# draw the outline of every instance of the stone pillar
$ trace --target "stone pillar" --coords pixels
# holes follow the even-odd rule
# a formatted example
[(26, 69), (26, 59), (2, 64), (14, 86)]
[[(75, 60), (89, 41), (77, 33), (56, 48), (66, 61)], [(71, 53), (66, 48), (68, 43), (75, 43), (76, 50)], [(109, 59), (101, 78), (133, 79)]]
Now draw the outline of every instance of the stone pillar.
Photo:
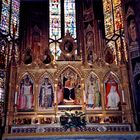
[(126, 41), (128, 48), (129, 64), (129, 73), (131, 89), (132, 95), (131, 93), (132, 98), (131, 103), (132, 101), (132, 107), (134, 111), (134, 121), (136, 125), (136, 129), (139, 130), (140, 130), (140, 19), (138, 15), (140, 14), (140, 1), (138, 1), (122, 0), (124, 1), (123, 6), (124, 10), (125, 26), (125, 35)]
[(14, 117), (16, 113), (16, 107), (17, 107), (15, 103), (15, 99), (16, 85), (16, 76), (17, 68), (15, 66), (11, 66), (10, 71), (9, 87), (8, 98), (8, 103), (7, 114), (6, 129), (6, 134), (9, 130), (9, 125), (10, 127), (13, 123), (14, 118), (15, 119)]

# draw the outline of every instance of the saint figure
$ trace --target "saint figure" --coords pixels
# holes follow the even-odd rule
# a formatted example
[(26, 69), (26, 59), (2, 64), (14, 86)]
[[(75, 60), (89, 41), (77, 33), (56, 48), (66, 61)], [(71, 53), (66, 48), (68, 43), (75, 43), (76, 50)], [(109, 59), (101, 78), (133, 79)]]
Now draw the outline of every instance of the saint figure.
[(97, 81), (96, 81), (95, 85), (95, 89), (94, 102), (94, 107), (101, 107), (101, 94), (100, 94)]
[(31, 80), (27, 74), (26, 76), (21, 83), (19, 95), (18, 100), (18, 109), (29, 110), (33, 108), (33, 84)]
[(64, 99), (63, 94), (63, 88), (61, 82), (59, 82), (58, 85), (57, 93), (58, 101), (58, 105), (63, 104), (63, 97)]
[(94, 79), (91, 75), (90, 80), (90, 81), (87, 87), (87, 101), (88, 107), (93, 107), (94, 104), (94, 100), (95, 96), (94, 98), (95, 94), (94, 96), (95, 92), (95, 87), (94, 83)]
[(128, 26), (128, 32), (131, 42), (135, 42), (137, 39), (136, 26), (134, 18), (133, 20), (132, 18), (129, 22), (129, 26), (128, 24), (129, 28)]
[(118, 91), (118, 83), (114, 80), (112, 76), (110, 76), (109, 79), (106, 84), (106, 107), (110, 109), (119, 109), (120, 99), (120, 95)]
[(107, 105), (108, 108), (112, 108), (117, 109), (119, 104), (120, 100), (119, 94), (117, 93), (116, 86), (114, 86), (112, 85), (110, 89), (110, 91), (107, 97), (108, 100)]
[(44, 82), (41, 86), (40, 88), (39, 99), (39, 106), (46, 109), (52, 107), (53, 101), (53, 89), (51, 83), (50, 83), (48, 78), (46, 78), (45, 77)]

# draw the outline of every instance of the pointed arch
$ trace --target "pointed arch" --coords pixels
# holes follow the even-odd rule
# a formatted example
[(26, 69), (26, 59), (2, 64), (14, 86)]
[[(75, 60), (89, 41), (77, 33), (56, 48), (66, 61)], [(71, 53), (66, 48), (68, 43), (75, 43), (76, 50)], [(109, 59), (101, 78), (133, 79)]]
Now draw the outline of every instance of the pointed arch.
[(52, 84), (54, 84), (53, 77), (49, 72), (46, 72), (42, 74), (39, 78), (39, 84), (43, 78), (48, 77), (50, 80)]
[(109, 72), (108, 72), (104, 78), (104, 85), (105, 101), (105, 105), (106, 109), (121, 110), (121, 101), (120, 86), (120, 81), (117, 75), (111, 71)]
[(37, 97), (38, 95), (38, 109), (42, 111), (47, 109), (51, 109), (53, 108), (54, 96), (54, 86), (53, 77), (47, 72), (44, 73), (44, 74), (40, 76), (39, 80), (39, 84), (37, 85), (39, 85), (38, 92)]
[(89, 73), (85, 79), (86, 79), (85, 82), (85, 92), (86, 96), (85, 94), (86, 97), (87, 109), (93, 108), (94, 109), (101, 109), (101, 99), (100, 86), (100, 82), (99, 78), (96, 74), (96, 73), (92, 71), (90, 72)]
[(103, 79), (103, 81), (106, 81), (109, 76), (113, 76), (116, 80), (119, 84), (120, 83), (120, 79), (118, 75), (119, 74), (117, 74), (112, 71), (110, 71), (106, 73)]
[(18, 98), (17, 99), (17, 107), (18, 111), (33, 111), (34, 109), (34, 81), (32, 75), (31, 76), (28, 72), (23, 75), (22, 76), (19, 82)]
[(58, 71), (56, 74), (57, 80), (58, 83), (56, 97), (57, 95), (57, 101), (58, 105), (63, 105), (67, 104), (76, 105), (81, 105), (83, 100), (82, 101), (83, 96), (81, 83), (82, 79), (82, 75), (80, 71), (78, 71), (80, 70), (71, 65), (68, 65), (66, 66)]
[(27, 75), (31, 78), (34, 83), (35, 81), (35, 79), (33, 75), (29, 72), (24, 72), (26, 73), (22, 73), (19, 78), (18, 81), (18, 85), (22, 79), (25, 79), (23, 78)]
[(81, 71), (76, 67), (72, 65), (68, 65), (70, 64), (63, 66), (60, 68), (59, 69), (55, 74), (56, 79), (58, 79), (61, 74), (65, 72), (63, 71), (67, 71), (65, 70), (69, 69), (73, 71), (78, 74), (79, 77), (82, 78), (83, 78), (83, 75)]
[[(98, 84), (99, 88), (98, 86), (100, 92), (100, 80), (98, 76), (94, 71), (90, 71), (86, 77), (85, 76), (85, 80), (86, 78), (85, 83), (90, 81), (90, 77), (93, 76), (93, 78), (95, 78), (98, 82)], [(86, 88), (86, 83), (85, 86)]]

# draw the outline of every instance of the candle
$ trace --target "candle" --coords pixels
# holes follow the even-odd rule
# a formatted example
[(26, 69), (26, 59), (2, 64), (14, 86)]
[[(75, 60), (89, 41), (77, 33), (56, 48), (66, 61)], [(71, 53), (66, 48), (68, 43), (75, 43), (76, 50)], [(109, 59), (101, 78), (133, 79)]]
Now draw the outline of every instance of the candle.
[(83, 91), (84, 103), (86, 103), (86, 99), (85, 90), (83, 90)]
[(124, 91), (123, 89), (122, 91), (122, 102), (124, 103), (125, 102)]
[(57, 84), (55, 84), (55, 91), (54, 102), (56, 105), (57, 99)]
[(16, 91), (15, 93), (15, 101), (14, 99), (15, 106), (17, 103), (17, 99), (18, 95)]

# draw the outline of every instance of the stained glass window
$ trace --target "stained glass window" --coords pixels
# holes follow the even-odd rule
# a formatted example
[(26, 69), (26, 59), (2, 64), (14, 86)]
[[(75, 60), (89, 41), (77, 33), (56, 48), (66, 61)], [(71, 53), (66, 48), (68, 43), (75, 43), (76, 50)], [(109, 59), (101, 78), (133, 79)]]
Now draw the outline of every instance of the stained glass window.
[(52, 56), (55, 57), (52, 59), (57, 60), (58, 60), (61, 54), (61, 51), (59, 47), (59, 43), (51, 43), (50, 46), (50, 50), (52, 54), (56, 54)]
[(1, 20), (0, 27), (2, 31), (2, 33), (7, 34), (9, 33), (9, 29), (10, 15), (10, 0), (2, 0), (2, 7), (1, 16)]
[[(122, 58), (121, 54), (122, 49), (121, 51), (122, 47), (124, 50), (123, 50), (125, 55), (125, 59), (127, 60), (127, 56), (126, 47), (124, 39), (123, 26), (122, 9), (121, 4), (121, 0), (103, 0), (104, 17), (105, 27), (105, 32), (107, 40), (110, 39), (112, 39), (114, 42), (114, 44), (109, 43), (113, 41), (109, 41), (108, 45), (107, 43), (107, 47), (108, 47), (112, 44), (112, 48), (113, 46), (116, 54), (116, 62), (120, 62), (121, 60), (121, 56)], [(120, 41), (122, 38), (123, 43), (123, 45)]]
[(75, 38), (76, 38), (76, 25), (75, 10), (75, 0), (65, 0), (64, 3), (64, 10), (65, 16), (64, 14), (65, 20), (64, 18), (65, 24), (65, 34), (68, 30), (69, 31), (71, 35)]
[(121, 48), (121, 43), (119, 39), (116, 41), (116, 42), (118, 50), (117, 52), (118, 60), (119, 61), (121, 61), (121, 55), (120, 48), (121, 50), (120, 46)]
[(114, 6), (117, 6), (121, 4), (121, 1), (119, 0), (113, 0), (114, 4)]
[(60, 6), (61, 8), (61, 4), (60, 0), (50, 0), (50, 38), (55, 39), (59, 39), (61, 36), (61, 9)]
[(0, 27), (2, 31), (2, 33), (7, 34), (9, 34), (9, 30), (12, 35), (14, 30), (16, 36), (18, 36), (19, 22), (19, 12), (20, 4), (20, 0), (3, 0), (2, 3), (1, 19)]
[(121, 29), (123, 28), (122, 16), (121, 7), (119, 6), (115, 7), (114, 8), (114, 20), (115, 28), (115, 32), (117, 32)]
[(108, 12), (106, 13), (105, 14), (106, 19), (105, 22), (106, 35), (107, 37), (111, 36), (114, 30), (113, 22), (113, 18), (111, 14)]
[(112, 6), (112, 0), (106, 0), (102, 1), (104, 2), (103, 6), (104, 10), (104, 15), (105, 21), (104, 19), (105, 23), (105, 28), (106, 36), (109, 37), (111, 36), (114, 30), (113, 21)]
[(49, 6), (49, 13), (50, 19), (49, 24), (49, 35), (50, 41), (49, 39), (50, 44), (49, 47), (51, 52), (54, 57), (55, 60), (58, 60), (61, 53), (61, 51), (59, 47), (59, 44), (63, 36), (64, 35), (69, 31), (73, 38), (76, 38), (76, 22), (75, 5), (75, 0), (63, 0), (65, 1), (59, 0), (50, 0)]
[(11, 21), (11, 33), (12, 35), (14, 31), (15, 33), (15, 37), (18, 37), (19, 21), (19, 12), (20, 4), (20, 0), (13, 0), (12, 3), (12, 8)]
[(114, 33), (119, 33), (119, 30), (123, 28), (122, 16), (121, 1), (119, 0), (103, 0), (104, 15), (105, 27), (106, 37), (110, 37), (113, 36)]

